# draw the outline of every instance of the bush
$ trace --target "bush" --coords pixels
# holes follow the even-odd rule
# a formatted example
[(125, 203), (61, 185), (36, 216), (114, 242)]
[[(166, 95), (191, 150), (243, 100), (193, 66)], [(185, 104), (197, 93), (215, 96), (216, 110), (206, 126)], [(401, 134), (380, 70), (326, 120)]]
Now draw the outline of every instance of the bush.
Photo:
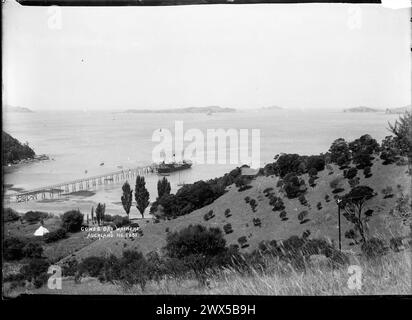
[(372, 238), (368, 240), (367, 240), (362, 244), (361, 249), (363, 254), (369, 259), (373, 259), (378, 258), (382, 256), (386, 253), (387, 249), (383, 240), (376, 238)]
[(273, 206), (272, 211), (280, 211), (285, 209), (285, 206), (283, 201), (282, 198), (276, 196), (272, 196), (270, 199), (269, 204)]
[(230, 217), (231, 215), (231, 211), (229, 208), (225, 210), (224, 214), (226, 218)]
[(394, 196), (392, 187), (388, 186), (382, 190), (382, 194), (384, 195), (384, 199), (391, 198)]
[(75, 259), (69, 259), (64, 262), (61, 267), (62, 267), (62, 276), (73, 276), (77, 273), (79, 265), (78, 261)]
[(311, 176), (308, 181), (310, 187), (311, 186), (312, 188), (316, 186), (316, 182), (315, 184), (316, 179), (312, 176)]
[(317, 205), (317, 209), (320, 210), (322, 209), (322, 205), (321, 202), (318, 202)]
[(302, 224), (308, 221), (306, 218), (308, 216), (309, 212), (305, 210), (305, 211), (300, 212), (298, 215), (298, 219), (300, 222)]
[(11, 208), (5, 208), (3, 212), (3, 221), (6, 222), (11, 222), (16, 221), (20, 219), (20, 215), (14, 210)]
[(33, 224), (39, 222), (43, 219), (46, 219), (48, 216), (48, 214), (44, 212), (36, 211), (27, 211), (24, 216), (24, 220), (31, 224)]
[(204, 215), (204, 220), (207, 221), (211, 219), (215, 216), (213, 212), (213, 210), (211, 210)]
[(272, 192), (274, 189), (271, 187), (269, 187), (263, 190), (264, 195), (265, 194), (268, 194)]
[(227, 234), (229, 234), (233, 232), (232, 226), (229, 222), (227, 225), (226, 223), (223, 227), (224, 232)]
[(309, 176), (312, 178), (316, 177), (318, 173), (317, 169), (315, 168), (310, 168), (308, 171)]
[(116, 227), (118, 228), (129, 225), (130, 223), (130, 221), (128, 217), (126, 216), (115, 215), (113, 218), (113, 222)]
[(326, 194), (325, 196), (325, 200), (326, 202), (330, 202), (330, 196)]
[(172, 258), (182, 258), (194, 254), (198, 254), (200, 253), (206, 256), (213, 256), (223, 252), (225, 249), (226, 242), (220, 229), (216, 228), (207, 228), (201, 225), (189, 225), (189, 226), (177, 232), (172, 233), (167, 236), (167, 244), (165, 248), (168, 256)]
[(14, 237), (9, 237), (11, 238), (6, 238), (3, 245), (3, 256), (5, 260), (18, 260), (24, 257), (23, 249), (26, 245), (26, 241), (22, 239)]
[(301, 205), (306, 206), (308, 205), (308, 202), (304, 195), (302, 195), (304, 194), (300, 195), (298, 199), (301, 204)]
[(288, 220), (286, 210), (285, 212), (284, 210), (280, 212), (279, 217), (280, 217), (282, 221), (284, 221)]
[(402, 237), (395, 237), (390, 239), (390, 248), (395, 252), (399, 252), (403, 247), (403, 241)]
[(254, 218), (253, 221), (254, 226), (259, 226), (260, 228), (261, 224), (261, 220), (258, 218)]
[(238, 191), (241, 192), (252, 188), (252, 186), (250, 185), (243, 185), (239, 187)]
[(50, 264), (47, 260), (43, 259), (35, 258), (37, 259), (31, 259), (29, 263), (23, 266), (20, 271), (23, 276), (25, 280), (32, 282), (35, 286), (37, 288), (41, 287), (42, 285), (46, 283), (49, 276), (47, 273)]
[(371, 172), (371, 168), (370, 166), (366, 166), (365, 168), (364, 166), (364, 174), (365, 178), (368, 178), (372, 176)]
[(251, 199), (249, 203), (251, 207), (253, 212), (256, 212), (257, 203), (255, 199)]
[(355, 177), (351, 179), (348, 182), (351, 188), (353, 188), (357, 186), (358, 184), (359, 186), (360, 181), (359, 177)]
[(337, 188), (331, 191), (333, 192), (331, 193), (335, 194), (343, 192), (345, 190), (342, 188)]
[(65, 238), (66, 236), (66, 229), (64, 228), (60, 228), (58, 229), (50, 232), (44, 235), (44, 240), (46, 243), (50, 243), (58, 241)]
[(42, 246), (38, 243), (34, 242), (28, 242), (23, 248), (23, 255), (28, 258), (39, 258), (42, 256), (43, 250)]
[(92, 256), (86, 258), (80, 263), (78, 268), (81, 275), (86, 274), (92, 277), (98, 277), (101, 273), (102, 270), (105, 263), (105, 259), (101, 257)]
[(349, 179), (349, 180), (354, 178), (357, 174), (357, 169), (355, 168), (350, 168), (347, 170), (345, 170), (344, 175), (345, 178)]
[(291, 173), (286, 175), (283, 180), (283, 189), (289, 199), (295, 198), (302, 194), (306, 192), (307, 188), (306, 188), (304, 180), (300, 178), (294, 174)]
[(77, 210), (72, 210), (63, 214), (62, 218), (62, 222), (63, 226), (67, 231), (72, 232), (76, 232), (80, 231), (81, 227), (82, 227), (84, 215), (81, 212)]
[(241, 248), (244, 248), (248, 246), (247, 244), (247, 240), (246, 236), (243, 236), (238, 238), (238, 243), (240, 244)]

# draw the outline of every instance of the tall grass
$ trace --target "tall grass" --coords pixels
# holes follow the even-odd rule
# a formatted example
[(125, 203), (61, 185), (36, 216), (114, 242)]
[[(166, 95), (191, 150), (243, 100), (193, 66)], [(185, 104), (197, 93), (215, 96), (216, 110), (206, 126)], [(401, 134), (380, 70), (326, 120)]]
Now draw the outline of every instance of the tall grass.
[(361, 267), (362, 272), (360, 289), (350, 289), (348, 282), (350, 276), (347, 266), (335, 269), (325, 266), (307, 266), (306, 271), (298, 271), (292, 268), (278, 265), (276, 260), (272, 261), (274, 265), (272, 269), (263, 271), (256, 268), (246, 274), (232, 268), (220, 270), (210, 274), (206, 286), (201, 286), (195, 279), (182, 279), (165, 278), (156, 283), (151, 282), (143, 292), (137, 286), (123, 293), (130, 294), (179, 294), (244, 295), (367, 295), (412, 295), (412, 287), (411, 251), (405, 251), (401, 253), (391, 253), (380, 258), (372, 260), (367, 260), (363, 258), (353, 259), (352, 264)]

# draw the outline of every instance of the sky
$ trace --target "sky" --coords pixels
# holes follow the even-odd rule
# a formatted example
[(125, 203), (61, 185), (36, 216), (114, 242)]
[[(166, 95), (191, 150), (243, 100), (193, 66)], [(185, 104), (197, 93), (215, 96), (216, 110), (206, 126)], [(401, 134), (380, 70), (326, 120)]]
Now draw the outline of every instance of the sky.
[(406, 106), (411, 103), (410, 28), (410, 9), (391, 9), (376, 5), (310, 4), (277, 5), (273, 4), (251, 5), (214, 5), (159, 7), (23, 7), (11, 0), (7, 0), (3, 7), (3, 104), (26, 107), (36, 110), (88, 109), (93, 110), (155, 109), (208, 106), (213, 105), (238, 108), (258, 108), (276, 105), (288, 108), (344, 108), (362, 106), (381, 108)]

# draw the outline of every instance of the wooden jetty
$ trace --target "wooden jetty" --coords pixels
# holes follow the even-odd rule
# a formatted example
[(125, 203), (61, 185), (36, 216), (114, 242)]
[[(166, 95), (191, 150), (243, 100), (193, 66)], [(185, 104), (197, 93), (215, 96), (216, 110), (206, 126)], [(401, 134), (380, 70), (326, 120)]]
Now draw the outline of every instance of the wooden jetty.
[(97, 188), (100, 185), (123, 182), (128, 179), (133, 179), (139, 176), (146, 175), (157, 172), (157, 165), (154, 164), (149, 166), (139, 167), (131, 169), (125, 169), (105, 174), (88, 177), (52, 185), (37, 188), (21, 192), (17, 192), (12, 194), (4, 195), (4, 199), (5, 203), (16, 202), (26, 202), (32, 200), (39, 200), (49, 198), (49, 199), (58, 198), (64, 195), (69, 196), (71, 192), (83, 191)]

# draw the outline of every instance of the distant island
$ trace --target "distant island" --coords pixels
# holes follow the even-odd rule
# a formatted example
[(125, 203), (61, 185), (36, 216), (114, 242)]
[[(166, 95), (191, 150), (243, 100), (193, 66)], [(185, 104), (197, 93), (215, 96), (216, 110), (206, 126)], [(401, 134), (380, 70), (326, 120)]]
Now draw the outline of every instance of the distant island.
[(343, 112), (363, 113), (368, 112), (379, 112), (383, 110), (381, 110), (372, 108), (363, 106), (359, 106), (359, 107), (350, 108), (346, 109), (343, 110)]
[(126, 113), (223, 113), (236, 112), (236, 109), (232, 108), (224, 108), (217, 106), (210, 106), (206, 107), (190, 107), (186, 108), (164, 109), (155, 110), (143, 109), (129, 109), (123, 112)]
[(283, 110), (283, 108), (279, 106), (273, 105), (274, 106), (263, 107), (260, 109), (265, 110)]
[(32, 113), (34, 112), (30, 109), (25, 107), (13, 106), (5, 106), (4, 109), (5, 112), (22, 113)]
[(409, 105), (407, 106), (401, 107), (389, 109), (388, 107), (385, 112), (385, 113), (390, 114), (402, 114), (408, 111), (411, 111), (411, 105)]

